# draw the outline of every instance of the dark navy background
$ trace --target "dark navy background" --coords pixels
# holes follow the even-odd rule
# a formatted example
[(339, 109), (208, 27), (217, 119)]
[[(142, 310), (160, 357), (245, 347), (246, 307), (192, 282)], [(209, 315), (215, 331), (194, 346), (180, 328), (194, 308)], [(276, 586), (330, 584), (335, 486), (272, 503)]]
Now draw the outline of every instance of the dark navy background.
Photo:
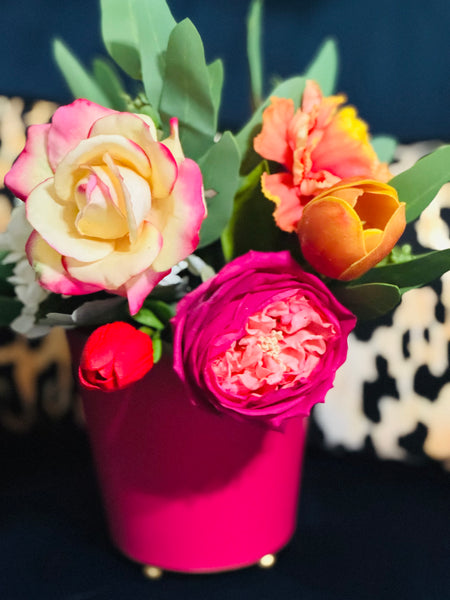
[[(282, 552), (274, 569), (264, 572), (255, 567), (239, 572), (210, 576), (165, 575), (160, 581), (148, 581), (141, 576), (140, 568), (120, 556), (109, 543), (85, 433), (71, 423), (45, 423), (29, 435), (0, 434), (0, 599), (5, 600), (136, 600), (225, 599), (292, 600), (449, 600), (450, 478), (438, 464), (412, 465), (376, 460), (370, 453), (333, 455), (313, 446), (308, 449), (302, 488), (298, 529), (290, 545)], [(450, 3), (446, 0), (380, 0), (368, 3), (360, 0), (266, 0), (265, 21), (266, 73), (287, 76), (303, 71), (323, 39), (333, 34), (338, 39), (342, 60), (339, 89), (346, 92), (375, 133), (392, 133), (404, 142), (435, 138), (450, 141)], [(99, 31), (99, 14), (97, 0), (1, 0), (0, 71), (0, 94), (67, 102), (72, 99), (51, 57), (50, 38), (60, 36), (86, 64), (95, 55), (104, 53)], [(171, 4), (176, 20), (189, 16), (201, 32), (209, 61), (224, 56), (226, 73), (222, 125), (237, 128), (249, 114), (245, 37), (246, 1), (172, 0)]]
[[(338, 42), (342, 59), (338, 89), (347, 93), (350, 102), (357, 106), (361, 115), (370, 123), (373, 133), (390, 133), (403, 142), (435, 138), (448, 141), (450, 137), (450, 3), (446, 0), (378, 0), (371, 2), (356, 0), (265, 0), (265, 64), (268, 77), (275, 75), (285, 77), (300, 73), (309, 62), (325, 36), (334, 36)], [(105, 54), (100, 34), (98, 0), (1, 0), (2, 34), (0, 38), (0, 93), (67, 102), (71, 97), (51, 57), (50, 43), (51, 37), (60, 36), (86, 65), (96, 55)], [(245, 52), (245, 18), (249, 3), (245, 0), (229, 0), (217, 3), (200, 0), (172, 0), (170, 4), (177, 22), (188, 15), (197, 26), (204, 40), (208, 62), (222, 55), (225, 60), (225, 84), (222, 120), (223, 127), (238, 127), (249, 115), (247, 66)]]

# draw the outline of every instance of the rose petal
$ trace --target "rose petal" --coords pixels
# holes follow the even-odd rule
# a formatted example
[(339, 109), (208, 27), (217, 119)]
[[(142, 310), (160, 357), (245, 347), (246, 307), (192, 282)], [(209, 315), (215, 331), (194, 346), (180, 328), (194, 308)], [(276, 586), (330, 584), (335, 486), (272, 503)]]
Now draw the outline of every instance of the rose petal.
[(155, 125), (151, 118), (145, 115), (140, 115), (129, 113), (123, 113), (115, 112), (104, 117), (97, 119), (90, 129), (89, 134), (85, 137), (92, 137), (100, 135), (121, 135), (139, 146), (145, 148), (150, 135), (150, 139), (157, 140), (157, 134)]
[(73, 278), (109, 290), (115, 290), (123, 285), (131, 278), (149, 268), (153, 263), (160, 250), (162, 243), (162, 238), (158, 230), (149, 223), (144, 223), (140, 234), (135, 243), (130, 243), (126, 237), (116, 241), (114, 251), (104, 258), (97, 261), (83, 262), (70, 257), (65, 258), (63, 262), (65, 268)]
[(175, 182), (178, 172), (176, 161), (169, 149), (157, 141), (155, 126), (151, 127), (138, 116), (130, 113), (118, 113), (100, 119), (94, 124), (90, 133), (90, 137), (106, 135), (120, 135), (136, 144), (147, 154), (151, 165), (151, 187), (153, 196), (163, 198), (170, 194)]
[(76, 148), (67, 154), (57, 167), (54, 179), (56, 194), (63, 200), (69, 201), (71, 199), (72, 191), (83, 170), (87, 171), (90, 165), (106, 164), (104, 156), (110, 156), (113, 161), (132, 168), (146, 179), (150, 179), (151, 171), (149, 161), (143, 150), (122, 136), (111, 135), (107, 136), (98, 136), (81, 141)]
[(174, 188), (171, 195), (162, 202), (154, 200), (151, 220), (161, 232), (164, 242), (160, 253), (153, 263), (154, 270), (163, 271), (167, 270), (194, 251), (198, 244), (201, 224), (206, 215), (206, 206), (203, 195), (203, 185), (201, 171), (197, 164), (189, 159), (185, 159), (179, 167), (179, 174)]
[(71, 104), (59, 107), (55, 112), (53, 116), (48, 138), (48, 158), (54, 172), (66, 154), (77, 146), (79, 142), (87, 137), (93, 123), (101, 117), (116, 112), (111, 109), (99, 105), (85, 99), (77, 99)]
[(75, 223), (78, 212), (76, 204), (63, 204), (56, 195), (52, 178), (37, 186), (31, 193), (26, 203), (27, 217), (30, 223), (55, 250), (62, 255), (77, 257), (79, 260), (86, 261), (98, 260), (108, 255), (114, 248), (114, 243), (109, 240), (97, 240), (82, 236), (75, 227)]
[(110, 188), (104, 185), (102, 181), (93, 174), (88, 178), (83, 195), (86, 204), (81, 208), (76, 218), (75, 223), (77, 229), (81, 235), (110, 240), (116, 239), (127, 234), (128, 230), (127, 220), (111, 197)]
[(93, 293), (101, 290), (101, 288), (72, 279), (63, 267), (60, 254), (55, 251), (35, 230), (30, 236), (26, 246), (26, 250), (29, 261), (36, 273), (40, 284), (45, 288), (57, 294), (70, 295), (76, 295)]
[[(142, 273), (128, 280), (123, 287), (124, 295), (127, 295), (130, 313), (132, 316), (138, 312), (147, 296), (164, 277), (170, 273), (170, 270), (160, 272), (156, 272), (152, 267)], [(119, 293), (123, 293), (121, 289)]]
[(46, 179), (52, 176), (53, 172), (47, 158), (47, 138), (50, 127), (49, 123), (44, 125), (33, 125), (28, 128), (27, 133), (27, 140), (24, 149), (19, 156), (10, 171), (5, 175), (4, 182), (14, 195), (25, 201), (34, 187)]

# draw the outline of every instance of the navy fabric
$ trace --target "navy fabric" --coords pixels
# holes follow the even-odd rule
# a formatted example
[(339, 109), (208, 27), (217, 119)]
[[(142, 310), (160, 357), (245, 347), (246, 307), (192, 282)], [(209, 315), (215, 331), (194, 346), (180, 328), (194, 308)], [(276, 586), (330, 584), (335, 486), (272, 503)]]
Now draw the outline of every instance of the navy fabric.
[[(301, 72), (309, 62), (324, 38), (334, 35), (339, 45), (342, 61), (338, 88), (348, 94), (349, 101), (357, 106), (362, 116), (369, 122), (374, 133), (390, 133), (403, 142), (434, 138), (450, 140), (450, 113), (448, 101), (450, 94), (450, 54), (449, 50), (450, 4), (447, 0), (379, 0), (370, 3), (351, 0), (265, 0), (265, 63), (267, 79), (275, 76), (286, 77)], [(50, 40), (54, 37), (61, 37), (86, 65), (96, 56), (105, 54), (100, 35), (98, 0), (78, 0), (74, 3), (55, 0), (2, 0), (2, 35), (0, 39), (0, 93), (67, 102), (72, 99), (51, 57)], [(245, 19), (249, 1), (231, 0), (219, 4), (202, 0), (169, 0), (173, 13), (178, 22), (187, 16), (196, 24), (204, 40), (208, 61), (223, 56), (226, 76), (222, 117), (222, 126), (234, 128), (243, 123), (249, 114), (247, 65), (245, 55)]]
[(134, 600), (209, 599), (220, 600), (240, 598), (264, 600), (282, 599), (323, 600), (443, 600), (450, 597), (449, 577), (449, 537), (450, 476), (436, 465), (418, 467), (374, 460), (362, 455), (331, 456), (310, 447), (306, 458), (296, 534), (287, 548), (280, 553), (276, 567), (266, 571), (255, 566), (240, 571), (206, 576), (190, 576), (165, 573), (158, 581), (144, 579), (140, 567), (124, 558), (110, 545), (84, 432), (72, 426), (61, 424), (40, 428), (39, 432), (25, 438), (3, 434), (0, 439), (0, 597), (4, 600)]

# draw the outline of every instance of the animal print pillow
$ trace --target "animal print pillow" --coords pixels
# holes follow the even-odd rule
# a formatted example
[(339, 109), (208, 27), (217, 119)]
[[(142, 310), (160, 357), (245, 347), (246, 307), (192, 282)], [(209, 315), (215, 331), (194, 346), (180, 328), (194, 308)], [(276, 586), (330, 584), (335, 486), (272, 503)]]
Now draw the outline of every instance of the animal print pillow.
[[(360, 325), (350, 338), (348, 360), (338, 373), (334, 387), (329, 393), (325, 404), (315, 406), (312, 419), (312, 437), (331, 449), (342, 448), (348, 451), (363, 451), (369, 449), (380, 458), (400, 460), (432, 459), (450, 467), (450, 378), (449, 355), (450, 331), (450, 277), (448, 273), (437, 285), (408, 292), (394, 314), (382, 322)], [(62, 418), (80, 418), (79, 404), (74, 390), (69, 353), (63, 330), (55, 329), (40, 341), (30, 341), (4, 330), (0, 334), (0, 430), (23, 431), (33, 429), (43, 420), (57, 421)], [(25, 143), (25, 127), (29, 124), (47, 122), (56, 106), (47, 102), (38, 102), (29, 107), (19, 98), (0, 97), (0, 231), (5, 229), (11, 209), (11, 199), (2, 188), (3, 178)], [(426, 248), (440, 249), (450, 247), (449, 229), (446, 220), (450, 202), (450, 188), (448, 183), (441, 191), (419, 220), (414, 236), (420, 245)], [(436, 142), (399, 147), (397, 157), (399, 161), (394, 167), (398, 172), (407, 168), (421, 156), (435, 148)]]

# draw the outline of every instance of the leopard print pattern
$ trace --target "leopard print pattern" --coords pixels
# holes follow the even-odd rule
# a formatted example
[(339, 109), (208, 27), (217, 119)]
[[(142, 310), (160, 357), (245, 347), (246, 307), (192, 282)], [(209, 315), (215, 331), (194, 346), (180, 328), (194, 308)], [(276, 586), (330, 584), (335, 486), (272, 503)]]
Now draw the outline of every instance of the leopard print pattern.
[[(45, 419), (54, 421), (68, 416), (80, 419), (79, 401), (74, 389), (70, 355), (64, 331), (56, 327), (45, 337), (37, 341), (31, 341), (6, 329), (0, 331), (0, 429), (21, 433), (29, 431)], [(56, 108), (55, 104), (45, 101), (38, 101), (30, 105), (20, 98), (8, 98), (0, 95), (0, 231), (4, 231), (9, 221), (13, 200), (3, 183), (5, 175), (25, 144), (25, 132), (28, 125), (46, 123)]]
[[(315, 407), (312, 418), (313, 428), (326, 448), (359, 451), (369, 448), (380, 458), (399, 460), (432, 459), (450, 468), (450, 275), (446, 274), (437, 285), (408, 292), (394, 314), (383, 323), (370, 327), (360, 327), (350, 336), (348, 360), (338, 373), (334, 387), (327, 395), (326, 403)], [(0, 427), (15, 432), (27, 432), (43, 419), (57, 420), (68, 416), (81, 421), (78, 397), (74, 390), (70, 356), (64, 332), (56, 327), (41, 341), (30, 341), (9, 331), (0, 331)], [(29, 124), (47, 122), (57, 106), (48, 102), (37, 102), (28, 107), (21, 98), (0, 97), (0, 232), (6, 228), (10, 216), (12, 197), (3, 189), (3, 178), (25, 143), (25, 129)], [(448, 183), (420, 218), (416, 228), (417, 241), (425, 248), (441, 249), (450, 247), (449, 229), (445, 217), (450, 205), (450, 188)], [(396, 168), (399, 173), (422, 156), (437, 145), (433, 142), (399, 147)]]
[[(386, 459), (416, 461), (433, 460), (450, 469), (450, 273), (446, 273), (435, 285), (409, 291), (404, 296), (402, 302), (389, 319), (375, 327), (358, 327), (350, 337), (348, 358), (337, 374), (334, 388), (327, 394), (326, 403), (315, 407), (314, 419), (328, 448), (356, 451), (369, 447), (378, 456)], [(446, 219), (450, 203), (450, 184), (446, 184), (416, 222), (414, 234), (419, 245), (427, 249), (442, 249), (450, 247), (449, 229)], [(398, 148), (402, 159), (397, 166), (398, 173), (410, 166), (422, 155), (429, 152), (436, 145), (427, 143)]]

